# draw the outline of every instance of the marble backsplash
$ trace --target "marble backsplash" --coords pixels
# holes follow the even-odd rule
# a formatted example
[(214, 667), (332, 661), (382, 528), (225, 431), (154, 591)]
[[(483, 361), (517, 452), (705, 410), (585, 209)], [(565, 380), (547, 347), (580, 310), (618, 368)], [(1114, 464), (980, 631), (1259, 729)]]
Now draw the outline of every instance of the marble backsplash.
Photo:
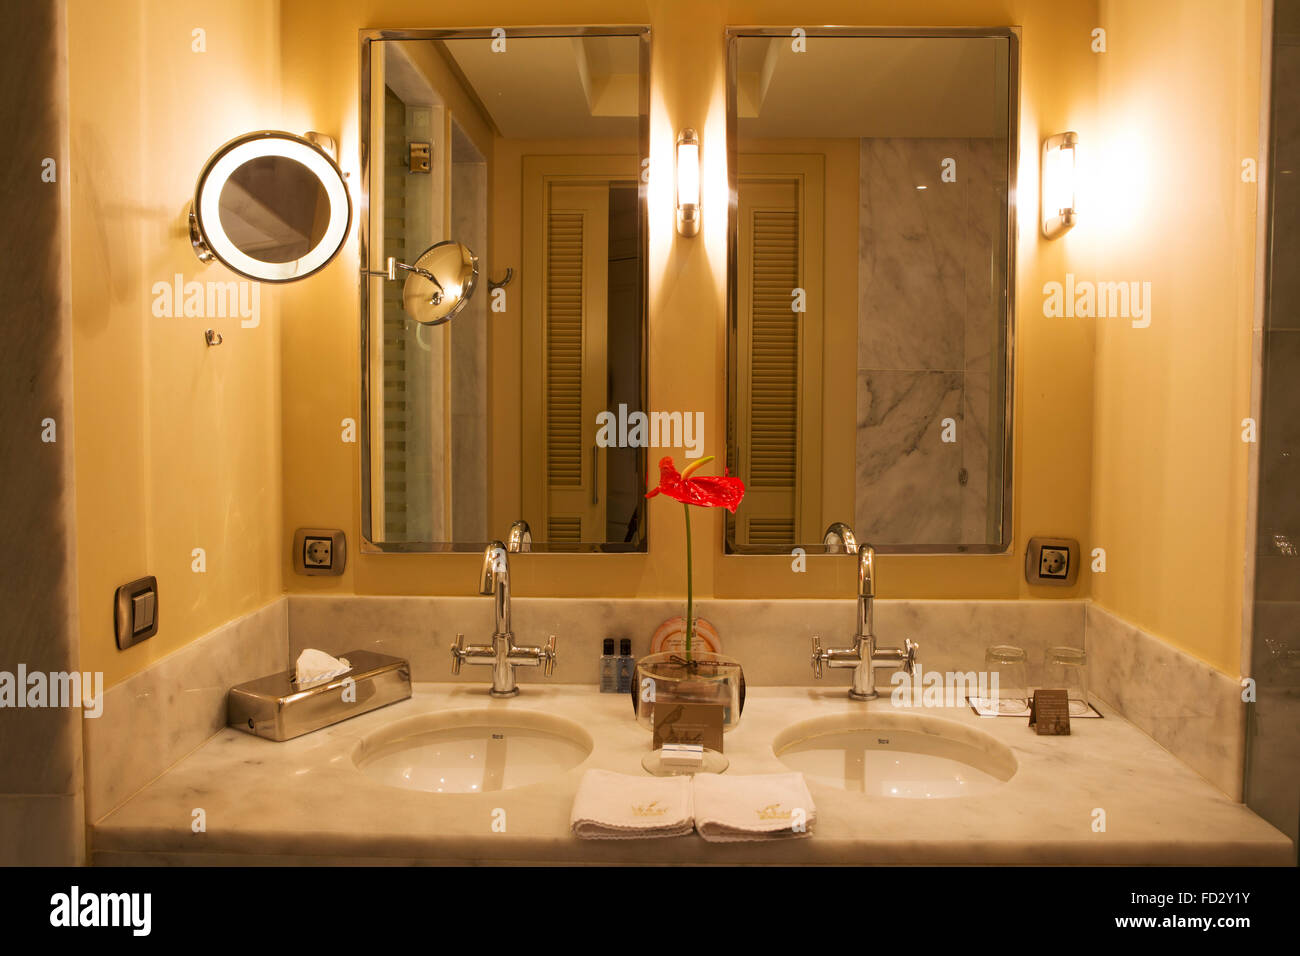
[[(463, 632), (467, 643), (485, 643), (493, 633), (493, 602), (480, 597), (289, 596), (289, 631), (293, 655), (310, 646), (338, 655), (352, 649), (366, 649), (409, 659), (414, 681), (487, 681), (485, 669), (465, 666), (458, 678), (451, 675), (449, 648)], [(981, 671), (987, 645), (1012, 642), (1026, 649), (1031, 661), (1041, 661), (1046, 647), (1055, 644), (1083, 645), (1084, 605), (1073, 601), (876, 601), (875, 631), (882, 646), (902, 645), (905, 637), (917, 642), (923, 671)], [(850, 645), (856, 624), (856, 602), (847, 599), (762, 601), (715, 599), (697, 601), (697, 614), (716, 626), (726, 653), (742, 661), (748, 682), (758, 685), (805, 685), (815, 682), (810, 665), (812, 636), (820, 636), (824, 648)], [(515, 598), (512, 602), (512, 625), (518, 644), (544, 644), (552, 633), (557, 636), (557, 659), (553, 683), (596, 683), (603, 638), (630, 638), (635, 658), (648, 654), (650, 638), (661, 621), (684, 613), (683, 602), (671, 600), (617, 599), (598, 601), (544, 598)], [(851, 670), (826, 670), (823, 686), (849, 686)], [(544, 680), (535, 667), (517, 670), (520, 684)], [(878, 672), (878, 686), (888, 690), (891, 670)]]
[[(105, 692), (103, 716), (85, 721), (87, 819), (96, 821), (226, 726), (226, 691), (235, 684), (284, 669), (307, 646), (337, 654), (364, 648), (408, 659), (414, 681), (487, 683), (483, 669), (466, 666), (458, 677), (451, 676), (449, 647), (462, 632), (468, 643), (485, 642), (493, 629), (492, 601), (481, 597), (290, 595), (214, 631)], [(901, 645), (905, 637), (917, 641), (922, 672), (982, 670), (986, 646), (1013, 643), (1028, 651), (1031, 681), (1048, 645), (1065, 644), (1089, 649), (1091, 692), (1231, 796), (1240, 799), (1244, 714), (1236, 681), (1083, 600), (939, 601), (881, 600), (876, 602), (875, 629), (883, 646)], [(762, 601), (711, 599), (698, 602), (699, 614), (717, 626), (725, 651), (743, 661), (748, 681), (755, 686), (806, 686), (815, 684), (809, 663), (812, 636), (820, 635), (824, 647), (847, 646), (855, 628), (855, 601), (847, 599)], [(513, 627), (519, 643), (540, 644), (555, 633), (559, 657), (552, 683), (595, 684), (603, 638), (631, 638), (634, 657), (646, 655), (651, 634), (664, 619), (683, 613), (681, 601), (644, 599), (585, 600), (524, 597), (512, 601)], [(849, 670), (827, 670), (822, 688), (848, 687)], [(520, 685), (547, 680), (533, 667), (518, 670)], [(877, 685), (887, 694), (892, 670), (882, 670)]]
[(83, 720), (86, 757), (86, 819), (95, 822), (224, 727), (227, 720), (226, 700), (229, 687), (285, 668), (288, 657), (287, 601), (283, 598), (221, 626), (105, 691), (101, 717)]
[(1085, 643), (1088, 653), (1090, 691), (1234, 799), (1241, 800), (1242, 792), (1246, 710), (1239, 681), (1123, 620), (1098, 605), (1087, 602)]

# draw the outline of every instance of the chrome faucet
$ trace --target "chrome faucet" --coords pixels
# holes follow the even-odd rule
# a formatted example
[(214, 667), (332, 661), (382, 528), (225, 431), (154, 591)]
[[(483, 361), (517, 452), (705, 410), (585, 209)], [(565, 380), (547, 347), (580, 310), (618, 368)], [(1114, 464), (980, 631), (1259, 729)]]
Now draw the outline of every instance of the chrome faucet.
[(828, 554), (851, 553), (857, 553), (858, 547), (853, 531), (846, 523), (837, 521), (830, 524), (824, 534), (823, 543)]
[(879, 696), (875, 689), (875, 670), (882, 667), (899, 667), (910, 676), (915, 673), (916, 655), (919, 645), (907, 638), (904, 647), (881, 648), (877, 646), (873, 625), (873, 607), (875, 595), (874, 572), (875, 551), (872, 547), (864, 544), (857, 548), (858, 570), (857, 632), (852, 647), (822, 649), (819, 635), (813, 637), (812, 667), (816, 678), (823, 678), (823, 666), (834, 668), (854, 668), (852, 685), (848, 693), (851, 699), (863, 701), (875, 699)]
[[(491, 697), (506, 698), (516, 696), (519, 692), (514, 669), (519, 666), (542, 666), (544, 674), (549, 677), (553, 674), (556, 658), (556, 635), (551, 635), (545, 647), (515, 645), (511, 624), (509, 567), (506, 547), (499, 539), (489, 543), (484, 552), (479, 593), (494, 596), (494, 632), (491, 644), (464, 646), (464, 633), (458, 634), (456, 643), (451, 648), (453, 674), (460, 674), (462, 662), (492, 667), (492, 685), (489, 692)], [(515, 550), (523, 550), (525, 537), (531, 545), (531, 537), (526, 523), (517, 521), (510, 531)]]
[(532, 549), (532, 539), (531, 530), (528, 522), (522, 519), (518, 519), (512, 523), (509, 529), (507, 539), (507, 552), (529, 553)]

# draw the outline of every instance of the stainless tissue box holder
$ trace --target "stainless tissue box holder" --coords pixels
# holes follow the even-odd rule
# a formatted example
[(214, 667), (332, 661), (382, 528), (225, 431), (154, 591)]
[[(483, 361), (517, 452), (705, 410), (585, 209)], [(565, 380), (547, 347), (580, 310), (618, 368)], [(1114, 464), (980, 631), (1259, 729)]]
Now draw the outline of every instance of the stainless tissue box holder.
[(352, 665), (349, 672), (318, 684), (301, 687), (293, 681), (293, 671), (286, 671), (253, 680), (232, 688), (228, 695), (228, 725), (271, 740), (285, 741), (408, 698), (412, 695), (409, 664), (406, 660), (370, 651), (357, 650), (341, 654)]

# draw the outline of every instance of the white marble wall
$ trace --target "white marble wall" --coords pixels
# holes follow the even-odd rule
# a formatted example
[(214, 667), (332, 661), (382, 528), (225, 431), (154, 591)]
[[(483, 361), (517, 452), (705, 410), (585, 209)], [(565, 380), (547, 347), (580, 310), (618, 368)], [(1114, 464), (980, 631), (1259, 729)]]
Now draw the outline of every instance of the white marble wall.
[(1088, 659), (1090, 693), (1099, 697), (1234, 799), (1241, 800), (1246, 710), (1239, 681), (1125, 621), (1101, 607), (1088, 602), (1085, 637)]
[[(860, 159), (857, 469), (855, 528), (860, 536), (877, 544), (985, 543), (998, 528), (997, 515), (990, 516), (988, 503), (1001, 501), (1001, 476), (989, 448), (1001, 449), (1002, 433), (993, 407), (1002, 407), (1002, 387), (990, 390), (1001, 346), (997, 315), (1002, 239), (1005, 143), (990, 139), (862, 139)], [(940, 441), (944, 418), (957, 422), (956, 442)], [(942, 181), (944, 159), (955, 160), (956, 182)]]
[[(5, 544), (0, 561), (0, 672), (71, 672), (78, 668), (74, 516), (71, 330), (68, 298), (68, 162), (66, 33), (63, 3), (7, 4), (0, 46), (0, 127), (5, 130), (5, 168), (0, 193), (0, 317), (3, 326), (0, 368), (0, 533)], [(0, 865), (73, 865), (85, 856), (82, 804), (81, 711), (76, 708), (5, 709), (0, 710)], [(45, 158), (55, 159), (55, 182), (42, 180)], [(55, 441), (42, 440), (48, 434), (52, 418)]]
[(227, 725), (227, 691), (235, 685), (288, 667), (287, 600), (281, 597), (260, 609), (221, 626), (106, 691), (101, 717), (85, 720), (86, 782), (86, 820), (94, 823)]
[[(289, 632), (293, 655), (311, 646), (337, 655), (353, 649), (367, 649), (409, 659), (414, 681), (487, 681), (486, 670), (467, 666), (456, 679), (451, 674), (449, 648), (460, 631), (469, 643), (486, 643), (493, 630), (493, 605), (486, 597), (289, 596)], [(901, 645), (906, 637), (920, 643), (919, 659), (925, 670), (981, 671), (987, 645), (1016, 642), (1037, 662), (1049, 644), (1083, 645), (1084, 605), (1073, 601), (881, 601), (876, 602), (875, 629), (882, 645)], [(856, 602), (850, 599), (761, 601), (712, 599), (697, 602), (698, 614), (718, 627), (724, 651), (742, 661), (748, 682), (757, 685), (806, 685), (814, 682), (810, 664), (812, 636), (820, 635), (824, 647), (849, 645), (856, 625)], [(596, 683), (603, 638), (631, 638), (634, 657), (646, 655), (653, 632), (664, 619), (684, 613), (683, 602), (671, 600), (515, 598), (512, 603), (512, 625), (518, 643), (543, 644), (551, 634), (557, 635), (557, 666), (551, 681), (559, 683)], [(849, 686), (850, 670), (828, 670), (823, 686)], [(533, 667), (518, 670), (520, 684), (546, 680)], [(889, 670), (879, 674), (881, 687), (889, 687)]]

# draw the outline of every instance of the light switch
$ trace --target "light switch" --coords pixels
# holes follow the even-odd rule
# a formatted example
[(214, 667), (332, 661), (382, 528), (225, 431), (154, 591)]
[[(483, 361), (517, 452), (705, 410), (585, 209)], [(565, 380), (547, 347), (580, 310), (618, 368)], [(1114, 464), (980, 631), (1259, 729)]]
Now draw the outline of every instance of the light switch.
[(157, 582), (155, 576), (147, 576), (133, 581), (116, 589), (114, 599), (114, 628), (118, 649), (123, 650), (155, 635), (158, 631), (159, 609)]
[(132, 634), (137, 635), (153, 626), (155, 599), (155, 593), (151, 590), (136, 594), (132, 598)]

